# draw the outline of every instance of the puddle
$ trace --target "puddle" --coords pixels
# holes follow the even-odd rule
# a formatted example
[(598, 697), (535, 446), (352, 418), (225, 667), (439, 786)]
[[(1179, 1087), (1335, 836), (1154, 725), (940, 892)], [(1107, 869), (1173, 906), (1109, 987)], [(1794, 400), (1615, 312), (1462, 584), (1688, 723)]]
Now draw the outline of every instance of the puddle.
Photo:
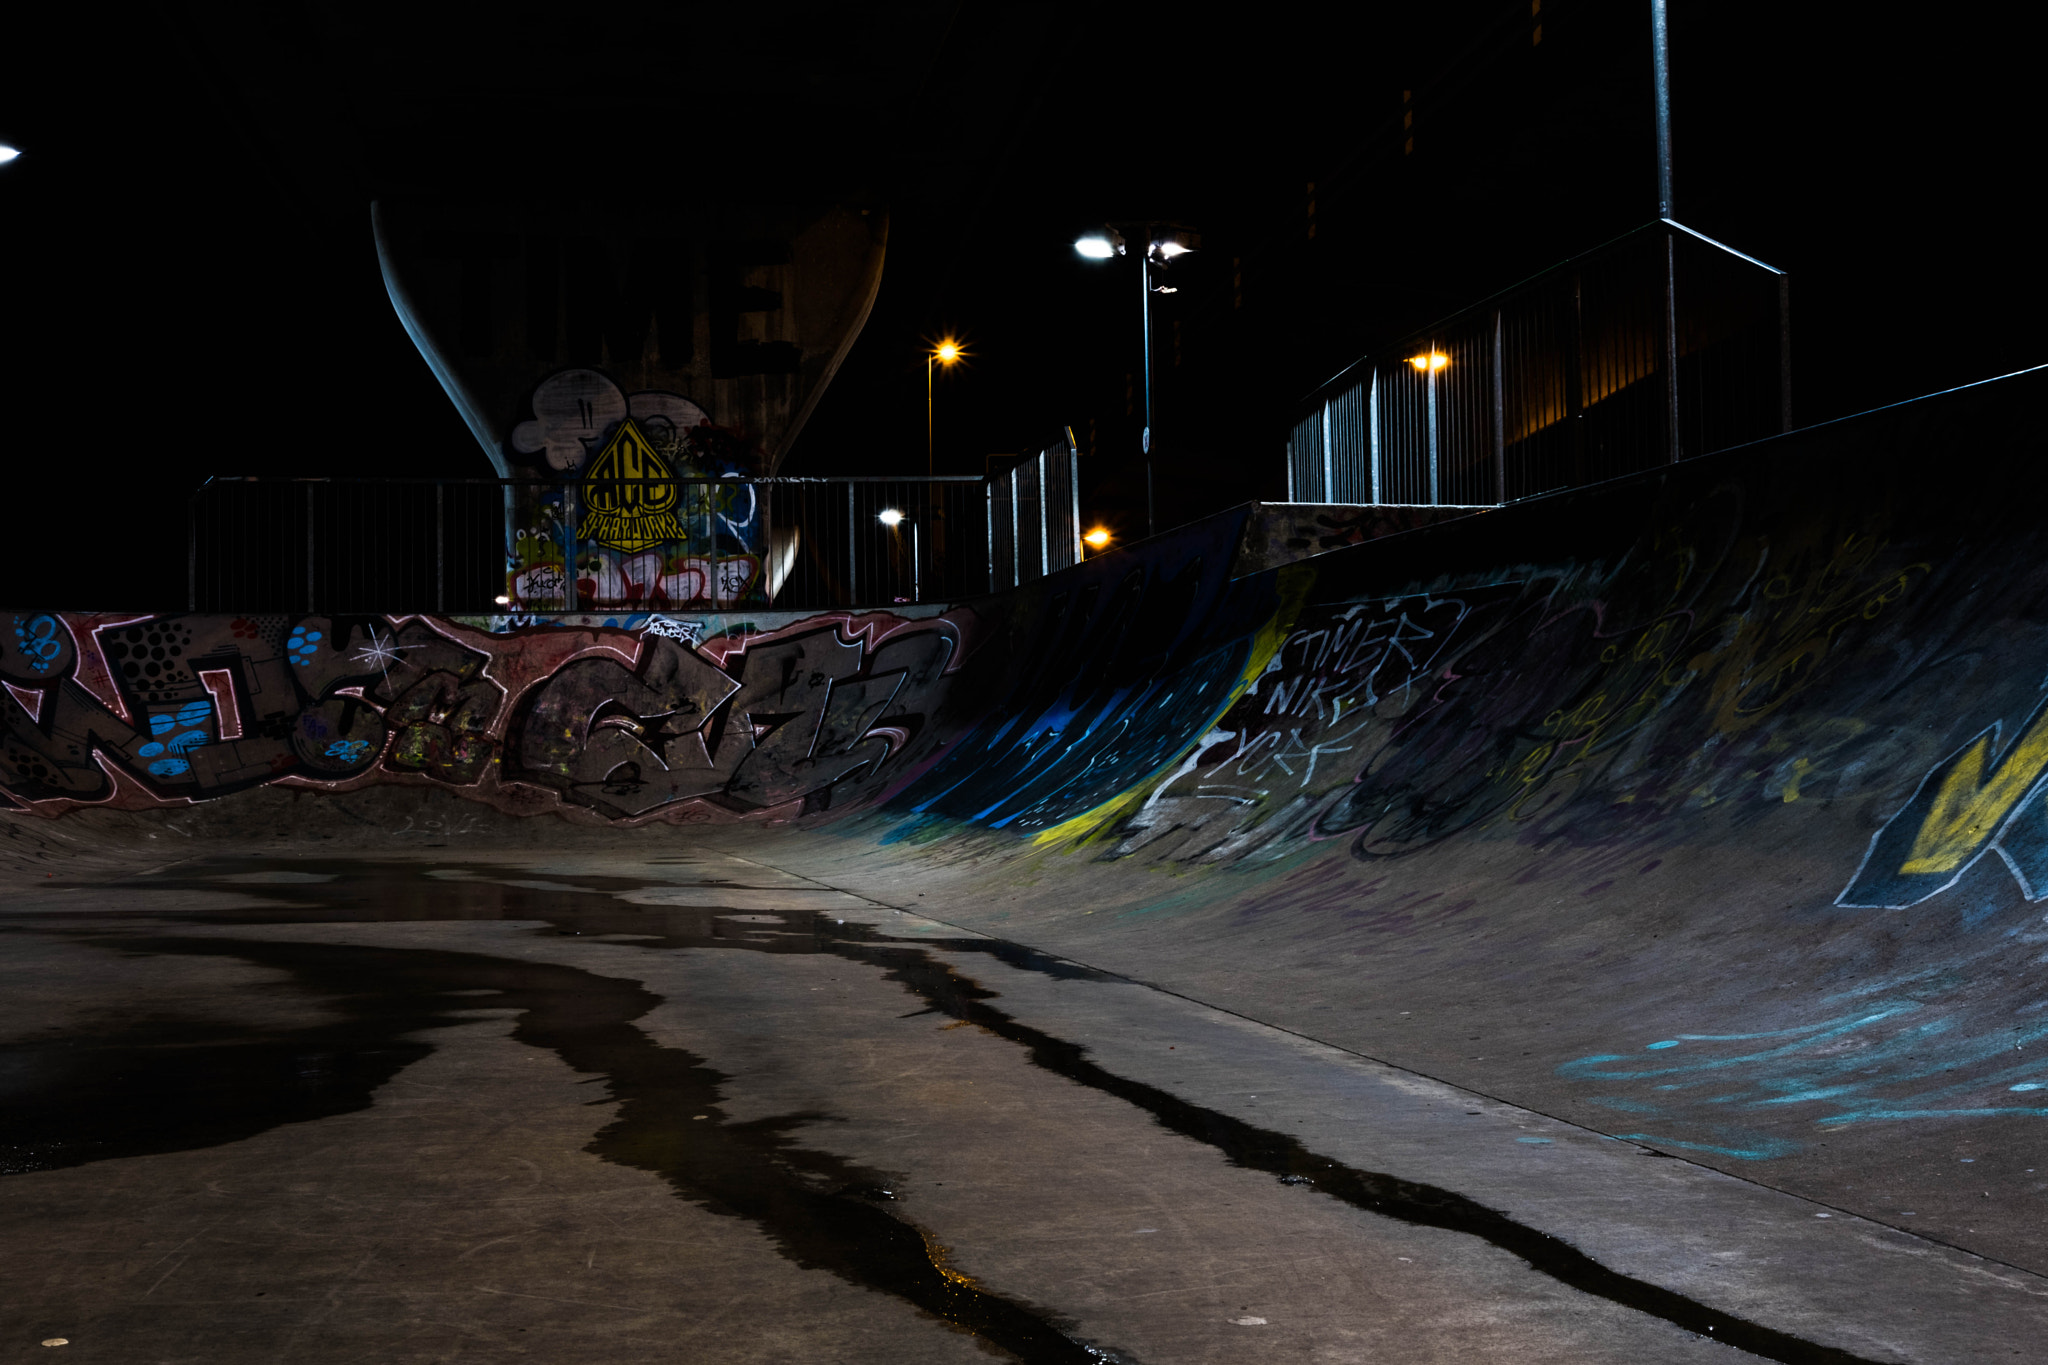
[[(829, 888), (649, 887), (645, 879), (580, 875), (559, 884), (476, 864), (442, 865), (296, 862), (247, 870), (246, 862), (182, 865), (177, 876), (128, 883), (154, 890), (226, 890), (283, 869), (335, 878), (263, 882), (264, 905), (190, 913), (147, 910), (12, 918), (13, 927), (101, 939), (115, 951), (230, 956), (285, 971), (349, 1016), (343, 1024), (164, 1048), (154, 1029), (146, 1041), (99, 1038), (98, 1065), (51, 1057), (44, 1086), (19, 1066), (0, 1075), (9, 1115), (0, 1131), (0, 1173), (206, 1145), (367, 1105), (374, 1089), (429, 1049), (405, 1036), (466, 1022), (465, 1009), (519, 1010), (513, 1036), (605, 1081), (620, 1113), (587, 1147), (601, 1158), (655, 1173), (685, 1198), (761, 1226), (790, 1260), (896, 1296), (1028, 1362), (1117, 1361), (1123, 1356), (1070, 1338), (1050, 1316), (1000, 1296), (946, 1267), (944, 1248), (886, 1208), (886, 1176), (796, 1145), (790, 1131), (830, 1115), (793, 1114), (741, 1124), (725, 1122), (719, 1101), (727, 1077), (683, 1049), (660, 1046), (632, 1023), (661, 1000), (634, 983), (549, 964), (433, 950), (131, 936), (106, 931), (154, 920), (212, 924), (510, 919), (546, 922), (536, 933), (600, 936), (634, 947), (831, 954), (876, 968), (927, 1006), (1021, 1046), (1036, 1066), (1134, 1105), (1167, 1129), (1215, 1148), (1235, 1165), (1276, 1175), (1292, 1197), (1319, 1194), (1399, 1221), (1469, 1234), (1520, 1257), (1538, 1273), (1731, 1346), (1790, 1365), (1853, 1365), (1866, 1359), (1778, 1332), (1605, 1267), (1568, 1244), (1452, 1191), (1344, 1165), (1272, 1132), (1099, 1067), (1080, 1046), (1026, 1025), (989, 1003), (1000, 996), (930, 953), (987, 954), (1013, 967), (1070, 979), (1117, 980), (1001, 939), (924, 936), (908, 939), (810, 907)], [(190, 1099), (159, 1106), (148, 1129), (133, 1127), (137, 1077), (164, 1066), (171, 1081), (143, 1083), (168, 1098), (182, 1077), (216, 1100), (243, 1089), (269, 1093), (203, 1116)], [(0, 1049), (0, 1068), (46, 1045)], [(20, 1115), (42, 1112), (18, 1145)]]

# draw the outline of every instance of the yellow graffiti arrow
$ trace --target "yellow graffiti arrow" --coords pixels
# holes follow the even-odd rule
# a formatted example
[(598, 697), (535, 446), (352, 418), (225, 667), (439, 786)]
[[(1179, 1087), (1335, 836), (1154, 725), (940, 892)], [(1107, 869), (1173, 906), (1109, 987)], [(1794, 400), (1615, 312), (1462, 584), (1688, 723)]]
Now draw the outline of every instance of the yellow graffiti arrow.
[(1899, 870), (1901, 874), (1948, 873), (1959, 868), (1991, 837), (2048, 766), (2048, 708), (2043, 708), (1986, 779), (1984, 773), (1993, 737), (1990, 733), (1979, 736), (1944, 777), (1911, 848), (1910, 854)]

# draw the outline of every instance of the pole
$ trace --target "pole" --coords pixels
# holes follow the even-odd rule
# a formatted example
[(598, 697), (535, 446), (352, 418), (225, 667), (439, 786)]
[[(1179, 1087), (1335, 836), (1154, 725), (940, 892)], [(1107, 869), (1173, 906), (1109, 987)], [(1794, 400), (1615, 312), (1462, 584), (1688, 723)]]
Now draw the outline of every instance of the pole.
[(934, 468), (933, 374), (933, 355), (929, 349), (926, 356), (927, 385), (927, 477), (932, 476)]
[(1502, 310), (1496, 309), (1493, 316), (1492, 361), (1492, 412), (1493, 486), (1494, 502), (1498, 505), (1506, 503), (1504, 380), (1504, 324)]
[(847, 576), (846, 583), (847, 605), (851, 607), (858, 604), (857, 586), (856, 522), (855, 486), (849, 481), (846, 485), (846, 498), (848, 537)]
[(1153, 404), (1152, 381), (1152, 335), (1150, 307), (1151, 281), (1150, 251), (1153, 228), (1148, 223), (1145, 228), (1143, 249), (1140, 261), (1142, 304), (1144, 424), (1141, 436), (1141, 448), (1145, 463), (1147, 506), (1147, 537), (1156, 533), (1155, 520), (1152, 449)]
[(577, 611), (578, 582), (577, 577), (577, 562), (579, 551), (577, 494), (573, 486), (565, 484), (563, 488), (564, 519), (563, 523), (564, 569), (565, 574), (564, 593), (564, 612)]
[(445, 483), (437, 480), (435, 484), (436, 530), (436, 612), (445, 612)]
[(1676, 242), (1675, 233), (1665, 228), (1663, 246), (1664, 295), (1663, 306), (1663, 362), (1668, 432), (1668, 462), (1676, 464), (1682, 457), (1676, 304), (1675, 258)]
[(1673, 215), (1672, 167), (1666, 0), (1650, 0), (1652, 35), (1657, 161), (1658, 216), (1669, 220)]
[(306, 485), (307, 526), (306, 537), (306, 609), (309, 614), (315, 612), (315, 485), (309, 481)]
[(1429, 345), (1430, 366), (1426, 372), (1426, 406), (1429, 503), (1436, 506), (1441, 503), (1440, 491), (1438, 409), (1438, 377), (1440, 373), (1433, 362), (1438, 349), (1433, 337)]

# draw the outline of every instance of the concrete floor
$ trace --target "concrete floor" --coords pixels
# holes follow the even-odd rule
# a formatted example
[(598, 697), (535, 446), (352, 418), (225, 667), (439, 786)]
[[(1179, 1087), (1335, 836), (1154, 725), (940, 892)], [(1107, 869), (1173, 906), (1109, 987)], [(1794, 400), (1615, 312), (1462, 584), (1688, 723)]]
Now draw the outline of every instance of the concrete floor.
[(790, 871), (774, 846), (645, 840), (551, 851), (497, 847), (365, 853), (223, 845), (157, 868), (114, 860), (11, 884), (0, 920), (0, 1359), (139, 1361), (970, 1361), (1719, 1361), (1747, 1355), (1784, 1361), (2042, 1359), (2048, 1280), (2026, 1269), (1404, 1070), (1207, 1003), (956, 927), (987, 915), (968, 890), (889, 890)]

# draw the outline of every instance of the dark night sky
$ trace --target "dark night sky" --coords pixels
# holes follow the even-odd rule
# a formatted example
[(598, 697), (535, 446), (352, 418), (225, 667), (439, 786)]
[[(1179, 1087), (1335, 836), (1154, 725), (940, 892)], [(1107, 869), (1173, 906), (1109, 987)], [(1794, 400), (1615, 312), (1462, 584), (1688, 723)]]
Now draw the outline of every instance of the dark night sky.
[[(975, 362), (940, 385), (939, 469), (965, 473), (1071, 423), (1083, 440), (1085, 504), (1129, 529), (1140, 515), (1125, 381), (1135, 364), (1138, 301), (1129, 269), (1085, 265), (1068, 246), (1077, 228), (1108, 218), (1177, 218), (1206, 235), (1161, 323), (1162, 521), (1281, 492), (1280, 454), (1295, 399), (1359, 352), (1653, 216), (1646, 3), (1545, 0), (1543, 43), (1531, 45), (1529, 0), (1388, 9), (1275, 7), (1226, 26), (1057, 5), (899, 7), (864, 24), (859, 10), (793, 7), (746, 30), (732, 7), (584, 6), (584, 30), (660, 23), (643, 85), (666, 90), (660, 56), (688, 50), (671, 115), (706, 122), (731, 163), (703, 167), (707, 194), (776, 172), (870, 188), (892, 205), (891, 260), (871, 323), (791, 456), (788, 472), (908, 472), (922, 466), (923, 338), (953, 330), (973, 345)], [(160, 8), (59, 36), (92, 73), (21, 41), (0, 53), (0, 138), (25, 150), (0, 176), (0, 361), (18, 598), (71, 606), (173, 604), (182, 579), (184, 495), (208, 473), (486, 473), (481, 456), (388, 310), (370, 249), (366, 202), (379, 190), (378, 113), (311, 60), (334, 10), (202, 7), (191, 21)], [(1788, 26), (1786, 7), (1672, 0), (1677, 217), (1792, 273), (1795, 416), (1802, 425), (2048, 360), (2033, 320), (2045, 279), (2024, 186), (2043, 123), (2031, 37), (1974, 17)], [(482, 11), (433, 33), (394, 8), (383, 27), (357, 22), (349, 61), (434, 51), (453, 63), (493, 23), (491, 61), (546, 48), (551, 11)], [(504, 161), (489, 119), (444, 117), (449, 173)], [(243, 94), (254, 70), (274, 87), (309, 90), (292, 120)], [(872, 99), (841, 120), (802, 92), (871, 89)], [(1403, 88), (1416, 91), (1416, 153), (1403, 157), (1395, 133)], [(1317, 183), (1318, 238), (1304, 234), (1308, 182)], [(1182, 325), (1182, 364), (1165, 356), (1176, 318)]]

